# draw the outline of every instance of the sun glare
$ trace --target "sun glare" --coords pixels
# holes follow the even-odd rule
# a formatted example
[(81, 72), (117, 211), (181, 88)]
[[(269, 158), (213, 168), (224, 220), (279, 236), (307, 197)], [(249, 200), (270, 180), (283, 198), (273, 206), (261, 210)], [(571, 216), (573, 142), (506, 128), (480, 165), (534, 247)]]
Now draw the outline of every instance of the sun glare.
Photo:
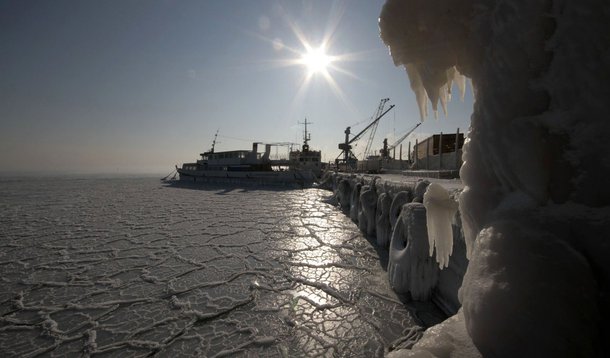
[(352, 107), (334, 76), (338, 74), (344, 75), (356, 79), (360, 79), (341, 65), (348, 61), (357, 61), (359, 55), (355, 53), (332, 54), (333, 35), (336, 31), (344, 10), (343, 6), (333, 6), (328, 22), (324, 25), (325, 31), (323, 37), (312, 44), (308, 38), (299, 27), (295, 21), (291, 20), (288, 14), (284, 13), (285, 20), (300, 43), (301, 47), (290, 46), (285, 40), (277, 38), (268, 38), (264, 36), (258, 36), (262, 39), (272, 44), (273, 48), (277, 53), (287, 54), (291, 56), (275, 62), (277, 67), (294, 66), (300, 67), (304, 70), (300, 84), (293, 101), (298, 102), (303, 96), (312, 82), (319, 79), (326, 83), (337, 97), (348, 107)]
[(327, 55), (323, 47), (315, 49), (310, 47), (306, 53), (302, 55), (301, 62), (308, 70), (310, 74), (322, 73), (327, 71), (327, 66), (333, 61), (332, 57)]

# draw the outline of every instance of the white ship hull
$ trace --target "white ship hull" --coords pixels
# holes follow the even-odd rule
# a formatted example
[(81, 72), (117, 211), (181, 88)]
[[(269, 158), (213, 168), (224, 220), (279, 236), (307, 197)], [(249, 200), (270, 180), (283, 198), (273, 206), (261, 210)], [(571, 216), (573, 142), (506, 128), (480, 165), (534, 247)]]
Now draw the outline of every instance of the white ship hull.
[(316, 177), (311, 170), (264, 171), (236, 171), (214, 170), (187, 170), (178, 168), (179, 178), (181, 182), (188, 183), (218, 183), (264, 185), (295, 186), (302, 187), (309, 187), (313, 185), (316, 180)]

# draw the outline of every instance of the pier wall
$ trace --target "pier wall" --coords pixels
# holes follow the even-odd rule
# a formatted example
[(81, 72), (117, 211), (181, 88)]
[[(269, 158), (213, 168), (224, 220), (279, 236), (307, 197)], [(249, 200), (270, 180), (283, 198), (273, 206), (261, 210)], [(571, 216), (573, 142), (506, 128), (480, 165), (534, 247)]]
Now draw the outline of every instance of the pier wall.
[[(441, 268), (436, 260), (436, 250), (430, 255), (430, 248), (427, 230), (427, 216), (423, 201), (423, 197), (430, 182), (426, 179), (418, 180), (407, 178), (397, 180), (371, 175), (329, 172), (323, 177), (320, 187), (333, 191), (332, 201), (342, 209), (358, 226), (364, 235), (383, 249), (388, 250), (388, 264), (387, 271), (391, 286), (401, 296), (418, 301), (432, 301), (448, 316), (456, 314), (461, 305), (458, 299), (458, 292), (468, 264), (466, 249), (459, 210), (454, 215), (451, 223), (452, 231), (452, 249), (447, 267)], [(451, 199), (457, 201), (462, 188), (447, 186)]]

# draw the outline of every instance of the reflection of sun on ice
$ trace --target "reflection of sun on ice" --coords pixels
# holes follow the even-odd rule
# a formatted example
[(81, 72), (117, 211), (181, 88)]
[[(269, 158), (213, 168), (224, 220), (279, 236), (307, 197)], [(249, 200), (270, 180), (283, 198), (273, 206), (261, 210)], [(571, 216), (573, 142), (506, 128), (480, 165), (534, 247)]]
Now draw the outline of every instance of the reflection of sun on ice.
[(306, 66), (310, 74), (320, 73), (327, 72), (327, 66), (333, 61), (332, 57), (327, 55), (323, 47), (315, 48), (309, 47), (306, 53), (302, 55), (300, 62), (305, 66)]

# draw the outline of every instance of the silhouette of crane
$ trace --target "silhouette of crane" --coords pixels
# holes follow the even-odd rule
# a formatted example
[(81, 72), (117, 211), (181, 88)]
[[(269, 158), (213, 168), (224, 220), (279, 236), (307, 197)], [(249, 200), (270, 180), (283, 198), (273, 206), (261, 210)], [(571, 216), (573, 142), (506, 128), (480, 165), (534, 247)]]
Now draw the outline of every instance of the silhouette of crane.
[[(339, 143), (338, 148), (342, 151), (335, 160), (335, 164), (344, 163), (350, 168), (354, 169), (356, 165), (357, 159), (353, 152), (351, 151), (352, 147), (351, 144), (361, 138), (370, 128), (375, 127), (375, 131), (380, 119), (396, 106), (392, 104), (387, 110), (383, 111), (386, 102), (389, 101), (389, 98), (383, 98), (380, 102), (378, 109), (372, 122), (360, 132), (351, 139), (349, 139), (349, 135), (351, 134), (350, 127), (347, 127), (345, 131), (345, 139), (344, 143)], [(370, 151), (370, 144), (374, 136), (374, 132), (369, 138), (367, 145)], [(339, 159), (342, 155), (343, 159)]]
[(423, 123), (419, 122), (413, 127), (413, 128), (408, 131), (392, 144), (393, 145), (388, 146), (387, 143), (387, 138), (384, 139), (383, 143), (383, 147), (381, 150), (381, 155), (382, 159), (388, 159), (389, 157), (389, 153), (405, 139)]

